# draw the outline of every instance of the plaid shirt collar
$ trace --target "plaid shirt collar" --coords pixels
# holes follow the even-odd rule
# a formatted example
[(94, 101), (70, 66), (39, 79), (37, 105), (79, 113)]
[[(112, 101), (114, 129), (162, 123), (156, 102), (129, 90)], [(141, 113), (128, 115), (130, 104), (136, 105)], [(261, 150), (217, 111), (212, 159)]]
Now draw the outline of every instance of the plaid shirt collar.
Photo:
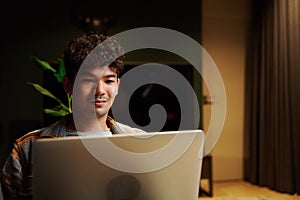
[[(70, 115), (71, 116), (66, 116), (66, 117), (47, 127), (40, 129), (41, 133), (40, 137), (44, 138), (51, 137), (65, 137), (69, 134), (67, 134), (66, 124), (68, 120), (73, 120), (72, 116)], [(107, 119), (107, 125), (110, 130), (112, 133), (113, 134), (119, 134), (123, 133), (123, 132), (117, 124), (115, 120), (112, 118), (108, 116)]]

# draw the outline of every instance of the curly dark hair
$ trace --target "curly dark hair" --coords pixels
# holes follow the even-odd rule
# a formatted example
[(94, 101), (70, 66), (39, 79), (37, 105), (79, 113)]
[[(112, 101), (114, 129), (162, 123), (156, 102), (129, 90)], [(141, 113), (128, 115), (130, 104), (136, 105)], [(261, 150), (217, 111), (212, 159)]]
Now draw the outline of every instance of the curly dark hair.
[[(87, 56), (96, 48), (100, 46), (99, 44), (103, 42), (104, 45), (101, 45), (101, 51), (93, 51), (93, 54), (97, 54), (98, 63), (102, 64), (103, 66), (107, 64), (110, 68), (114, 69), (119, 76), (122, 71), (124, 67), (122, 59), (124, 58), (124, 51), (117, 43), (114, 39), (99, 33), (85, 33), (70, 41), (66, 47), (63, 53), (62, 57), (64, 61), (66, 73), (66, 76), (72, 80), (74, 80), (80, 67)], [(123, 56), (117, 56), (121, 54)]]

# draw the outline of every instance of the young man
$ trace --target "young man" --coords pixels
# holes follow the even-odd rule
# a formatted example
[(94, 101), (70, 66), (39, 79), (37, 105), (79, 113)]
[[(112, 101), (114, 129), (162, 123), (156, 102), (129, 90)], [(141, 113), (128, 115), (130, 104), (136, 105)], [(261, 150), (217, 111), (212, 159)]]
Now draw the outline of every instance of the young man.
[(108, 114), (111, 107), (118, 92), (120, 81), (118, 77), (123, 68), (122, 58), (123, 52), (119, 45), (113, 40), (101, 34), (89, 33), (91, 34), (84, 34), (70, 42), (64, 51), (63, 56), (66, 71), (66, 75), (63, 79), (63, 86), (66, 92), (73, 95), (73, 115), (67, 116), (55, 123), (47, 127), (31, 132), (16, 140), (13, 148), (2, 170), (1, 179), (1, 183), (4, 199), (32, 199), (32, 141), (40, 138), (55, 137), (62, 137), (78, 135), (89, 135), (93, 134), (100, 135), (106, 135), (133, 132), (138, 132), (142, 131), (114, 121)]

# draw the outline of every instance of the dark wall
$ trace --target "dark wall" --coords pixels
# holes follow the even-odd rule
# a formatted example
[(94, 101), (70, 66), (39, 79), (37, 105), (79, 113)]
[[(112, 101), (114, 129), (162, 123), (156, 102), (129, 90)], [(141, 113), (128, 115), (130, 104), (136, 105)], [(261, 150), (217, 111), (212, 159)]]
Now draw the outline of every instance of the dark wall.
[(30, 56), (34, 55), (42, 59), (49, 60), (53, 60), (58, 58), (68, 40), (78, 33), (82, 31), (71, 22), (69, 15), (70, 12), (68, 3), (56, 0), (52, 1), (36, 1), (30, 0), (28, 1), (6, 1), (7, 5), (1, 7), (1, 12), (0, 23), (1, 29), (0, 33), (1, 51), (0, 56), (1, 61), (0, 66), (1, 73), (0, 78), (1, 102), (2, 108), (0, 120), (1, 127), (0, 134), (0, 161), (1, 166), (10, 148), (14, 139), (32, 129), (38, 128), (42, 121), (42, 97), (29, 86), (25, 84), (28, 81), (41, 83), (43, 79), (41, 70), (36, 67), (30, 60)]
[[(2, 165), (15, 138), (25, 133), (29, 130), (41, 126), (43, 119), (43, 101), (42, 96), (35, 91), (29, 86), (25, 84), (28, 81), (42, 83), (43, 79), (43, 73), (28, 59), (33, 55), (45, 60), (53, 61), (60, 57), (64, 47), (68, 41), (78, 34), (85, 31), (90, 27), (82, 21), (83, 17), (89, 16), (96, 18), (102, 18), (108, 16), (109, 21), (102, 31), (104, 31), (111, 35), (133, 28), (147, 26), (157, 26), (174, 29), (186, 34), (200, 42), (201, 38), (201, 1), (194, 0), (178, 1), (161, 1), (156, 0), (140, 1), (136, 0), (132, 1), (127, 1), (111, 0), (106, 2), (99, 0), (87, 0), (83, 1), (79, 0), (71, 1), (45, 0), (47, 1), (28, 0), (30, 1), (8, 1), (6, 6), (1, 8), (0, 17), (0, 23), (1, 29), (0, 33), (1, 51), (0, 78), (1, 100), (2, 110), (0, 120), (0, 149), (1, 147), (0, 164)], [(137, 54), (128, 57), (127, 61), (139, 61), (143, 60), (143, 55)], [(159, 59), (165, 59), (169, 62), (178, 58), (167, 58), (163, 57)]]

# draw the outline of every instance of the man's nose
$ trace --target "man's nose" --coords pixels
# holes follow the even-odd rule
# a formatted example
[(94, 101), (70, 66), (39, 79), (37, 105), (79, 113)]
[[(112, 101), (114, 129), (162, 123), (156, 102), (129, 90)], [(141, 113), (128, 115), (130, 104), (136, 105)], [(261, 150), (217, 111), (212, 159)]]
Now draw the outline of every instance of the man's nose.
[(102, 95), (104, 93), (105, 89), (104, 88), (104, 84), (100, 82), (102, 81), (99, 81), (96, 87), (96, 94), (98, 95)]

